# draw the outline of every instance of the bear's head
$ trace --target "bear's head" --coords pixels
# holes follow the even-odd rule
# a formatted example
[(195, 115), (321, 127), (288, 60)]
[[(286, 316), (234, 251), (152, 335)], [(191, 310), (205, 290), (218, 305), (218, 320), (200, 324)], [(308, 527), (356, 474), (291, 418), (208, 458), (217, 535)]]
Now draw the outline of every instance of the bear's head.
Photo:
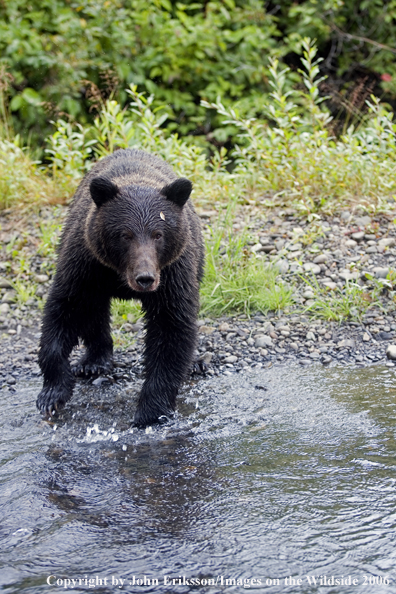
[(94, 204), (87, 219), (86, 236), (90, 249), (101, 263), (115, 270), (129, 286), (133, 290), (140, 293), (156, 291), (160, 283), (161, 270), (176, 261), (182, 253), (190, 233), (185, 205), (192, 191), (192, 183), (183, 177), (178, 179), (160, 189), (133, 185), (120, 186), (105, 177), (95, 177), (90, 184), (90, 193)]

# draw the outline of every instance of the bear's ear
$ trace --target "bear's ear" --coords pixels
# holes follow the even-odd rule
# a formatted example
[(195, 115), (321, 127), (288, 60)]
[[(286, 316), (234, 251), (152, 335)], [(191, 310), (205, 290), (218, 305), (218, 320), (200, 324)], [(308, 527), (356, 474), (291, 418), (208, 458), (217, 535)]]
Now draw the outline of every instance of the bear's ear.
[(179, 207), (183, 207), (187, 201), (191, 193), (192, 189), (192, 182), (185, 178), (179, 178), (170, 184), (161, 189), (161, 193), (165, 196), (171, 201), (178, 205)]
[(91, 181), (90, 186), (90, 190), (91, 196), (98, 208), (107, 202), (115, 197), (118, 191), (118, 187), (109, 180), (103, 177), (96, 177)]

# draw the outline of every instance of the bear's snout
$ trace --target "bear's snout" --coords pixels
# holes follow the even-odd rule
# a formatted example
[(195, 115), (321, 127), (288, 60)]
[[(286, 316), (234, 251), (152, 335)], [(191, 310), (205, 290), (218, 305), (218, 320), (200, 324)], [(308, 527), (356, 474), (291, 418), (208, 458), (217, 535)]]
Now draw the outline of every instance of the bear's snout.
[(149, 290), (152, 286), (155, 280), (155, 276), (149, 273), (143, 273), (138, 275), (137, 275), (135, 279), (137, 283), (142, 290)]

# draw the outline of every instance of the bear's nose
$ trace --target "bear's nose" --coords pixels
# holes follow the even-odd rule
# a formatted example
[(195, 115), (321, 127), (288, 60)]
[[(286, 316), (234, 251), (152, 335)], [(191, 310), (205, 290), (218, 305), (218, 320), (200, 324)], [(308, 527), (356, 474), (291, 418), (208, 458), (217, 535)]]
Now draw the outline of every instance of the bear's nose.
[(154, 276), (148, 273), (142, 273), (137, 276), (135, 280), (136, 280), (137, 284), (143, 289), (147, 289), (151, 287), (155, 280)]

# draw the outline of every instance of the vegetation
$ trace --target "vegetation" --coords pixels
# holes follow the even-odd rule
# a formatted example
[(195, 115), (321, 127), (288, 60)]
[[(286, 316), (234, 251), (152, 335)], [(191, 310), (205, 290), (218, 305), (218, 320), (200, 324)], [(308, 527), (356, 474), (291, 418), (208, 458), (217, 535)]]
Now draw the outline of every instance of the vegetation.
[(1, 62), (11, 77), (10, 107), (14, 129), (34, 146), (40, 146), (49, 132), (49, 119), (73, 120), (85, 125), (92, 122), (94, 115), (106, 99), (113, 97), (123, 108), (128, 101), (125, 89), (134, 84), (138, 91), (155, 95), (154, 107), (166, 104), (169, 117), (165, 125), (182, 135), (193, 134), (199, 144), (208, 141), (222, 145), (233, 138), (235, 128), (222, 126), (215, 111), (209, 112), (202, 107), (201, 100), (214, 103), (219, 95), (226, 110), (236, 106), (241, 118), (262, 116), (265, 112), (270, 89), (268, 84), (270, 60), (278, 59), (292, 68), (292, 85), (298, 84), (302, 42), (305, 37), (316, 39), (322, 62), (322, 73), (330, 75), (322, 92), (331, 95), (331, 109), (344, 120), (358, 117), (370, 92), (394, 102), (396, 93), (395, 30), (396, 7), (392, 2), (341, 0), (264, 2), (260, 0), (221, 0), (172, 2), (168, 0), (1, 0), (0, 5), (0, 50)]

